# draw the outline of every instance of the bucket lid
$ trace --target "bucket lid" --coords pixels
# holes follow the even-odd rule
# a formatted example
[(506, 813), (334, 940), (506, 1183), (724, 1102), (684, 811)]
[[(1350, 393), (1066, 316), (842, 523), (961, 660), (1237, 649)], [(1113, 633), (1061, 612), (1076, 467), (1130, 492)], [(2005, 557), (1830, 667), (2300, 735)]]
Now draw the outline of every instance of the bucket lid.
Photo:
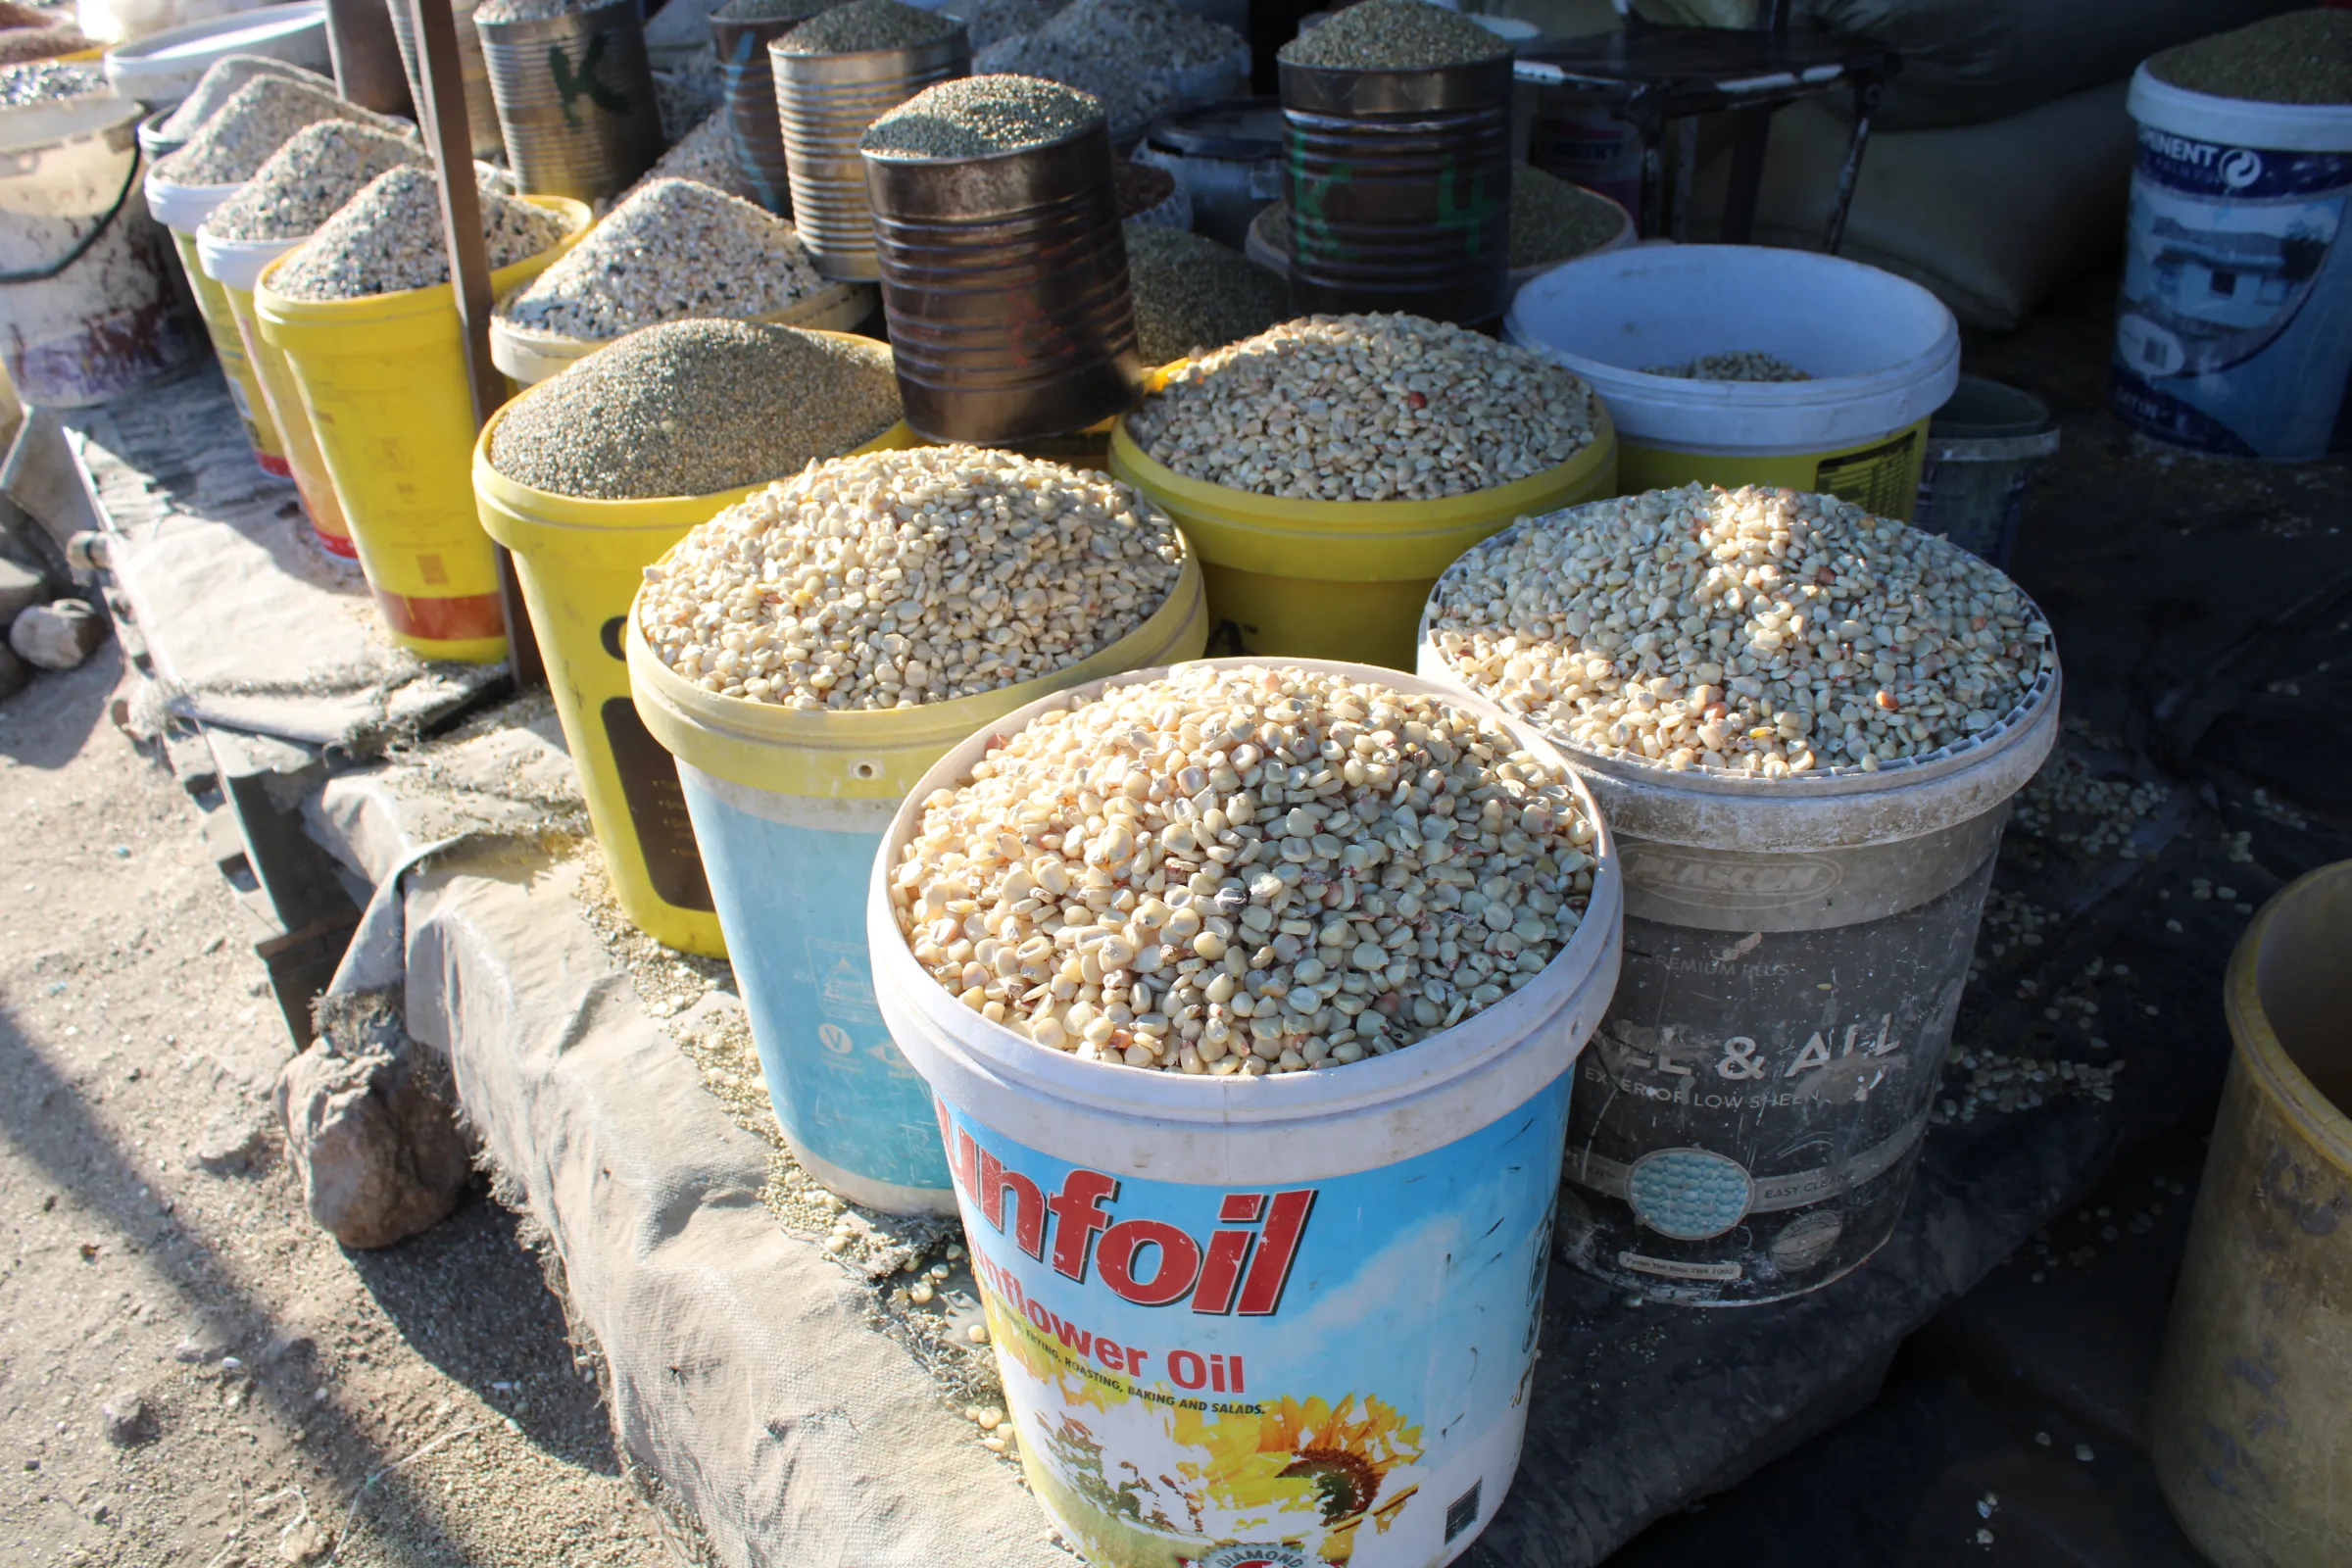
[(324, 73), (330, 69), (323, 0), (293, 0), (170, 28), (110, 49), (104, 58), (106, 74), (122, 96), (142, 100), (152, 108), (172, 107), (187, 96), (210, 66), (228, 54), (260, 54)]
[(1282, 156), (1284, 124), (1279, 99), (1269, 96), (1226, 100), (1173, 113), (1157, 121), (1147, 133), (1146, 142), (1152, 148), (1180, 155), (1238, 162), (1258, 162)]

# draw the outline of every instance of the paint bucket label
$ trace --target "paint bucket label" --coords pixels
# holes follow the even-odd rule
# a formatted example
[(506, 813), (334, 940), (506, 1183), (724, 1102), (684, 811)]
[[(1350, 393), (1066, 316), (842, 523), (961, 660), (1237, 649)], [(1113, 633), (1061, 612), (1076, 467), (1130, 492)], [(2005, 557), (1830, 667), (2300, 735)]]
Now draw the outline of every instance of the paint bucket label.
[(1642, 150), (1639, 132), (1630, 122), (1614, 118), (1604, 105), (1577, 102), (1565, 94), (1547, 91), (1540, 93), (1538, 113), (1532, 127), (1529, 161), (1537, 168), (1600, 194), (1639, 216), (1642, 210)]
[(1393, 1166), (1323, 1180), (1205, 1186), (1104, 1175), (1026, 1148), (941, 1103), (956, 1194), (1032, 1491), (1088, 1561), (1131, 1567), (1429, 1568), (1463, 1552), (1498, 1507), (1518, 1461), (1534, 1364), (1571, 1076), (1565, 1073), (1504, 1117), (1452, 1143)]
[(2126, 268), (2113, 360), (2113, 402), (2124, 420), (2166, 444), (2215, 456), (2288, 461), (2314, 460), (2346, 445), (2344, 386), (2352, 366), (2352, 247), (2340, 243), (2352, 182), (2352, 155), (2230, 147), (2142, 124), (2128, 222)]

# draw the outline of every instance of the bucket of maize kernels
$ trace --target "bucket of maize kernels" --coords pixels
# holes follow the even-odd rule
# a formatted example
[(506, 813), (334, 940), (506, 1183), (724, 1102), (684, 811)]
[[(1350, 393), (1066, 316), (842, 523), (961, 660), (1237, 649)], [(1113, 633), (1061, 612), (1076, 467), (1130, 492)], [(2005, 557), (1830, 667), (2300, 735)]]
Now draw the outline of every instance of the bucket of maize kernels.
[(645, 573), (626, 634), (632, 693), (647, 729), (672, 756), (781, 1131), (804, 1169), (841, 1197), (883, 1210), (954, 1211), (929, 1098), (877, 1009), (865, 943), (854, 916), (883, 832), (907, 790), (950, 747), (1044, 693), (1111, 673), (1199, 655), (1207, 634), (1199, 567), (1166, 517), (1102, 476), (973, 447), (876, 452), (816, 466), (698, 527)]
[[(1616, 866), (1596, 808), (1555, 749), (1484, 703), (1396, 670), (1323, 662), (1213, 660), (1111, 678), (1027, 706), (954, 748), (906, 797), (873, 866), (867, 932), (882, 1016), (932, 1090), (1026, 1474), (1046, 1513), (1086, 1561), (1119, 1567), (1433, 1568), (1465, 1552), (1500, 1505), (1518, 1463), (1535, 1358), (1572, 1063), (1615, 983), (1620, 905)], [(973, 985), (938, 941), (965, 906), (985, 934)]]
[(1842, 258), (1760, 246), (1638, 246), (1571, 260), (1526, 284), (1514, 299), (1504, 329), (1509, 340), (1545, 355), (1585, 378), (1608, 408), (1617, 429), (1621, 494), (1690, 483), (1774, 485), (1839, 496), (1884, 516), (1909, 520), (1926, 450), (1928, 420), (1957, 384), (1960, 345), (1956, 319), (1933, 293), (1891, 273)]
[(1868, 1260), (1899, 1219), (1930, 1119), (2010, 800), (2045, 759), (2057, 733), (2059, 673), (2046, 620), (2005, 576), (1952, 544), (1825, 496), (1692, 486), (1594, 504), (1527, 522), (1475, 548), (1438, 583), (1423, 629), (1423, 672), (1494, 700), (1558, 743), (1592, 787), (1619, 837), (1626, 891), (1626, 954), (1621, 983), (1577, 1076), (1559, 1223), (1562, 1256), (1622, 1289), (1694, 1305), (1750, 1305), (1819, 1289)]

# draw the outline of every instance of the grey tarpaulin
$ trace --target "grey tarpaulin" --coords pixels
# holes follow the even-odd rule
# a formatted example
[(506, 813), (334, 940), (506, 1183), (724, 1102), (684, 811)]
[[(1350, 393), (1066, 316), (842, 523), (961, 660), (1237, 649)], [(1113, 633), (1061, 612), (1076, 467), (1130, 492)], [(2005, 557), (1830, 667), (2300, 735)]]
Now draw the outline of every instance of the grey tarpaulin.
[(209, 371), (74, 417), (67, 443), (108, 526), (110, 567), (147, 637), (169, 709), (188, 718), (355, 753), (369, 752), (380, 739), (458, 706), (501, 674), (504, 666), (426, 664), (393, 646), (383, 633), (356, 564), (331, 558), (315, 543), (292, 485), (258, 468), (219, 375)]

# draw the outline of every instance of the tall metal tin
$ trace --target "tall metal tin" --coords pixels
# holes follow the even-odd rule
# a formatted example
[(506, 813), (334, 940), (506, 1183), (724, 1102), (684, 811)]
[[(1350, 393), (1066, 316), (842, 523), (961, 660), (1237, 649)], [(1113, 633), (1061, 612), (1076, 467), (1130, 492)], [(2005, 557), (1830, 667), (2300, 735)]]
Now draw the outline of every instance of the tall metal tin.
[(659, 159), (664, 145), (637, 0), (614, 0), (612, 4), (551, 18), (506, 22), (476, 20), (502, 136), (522, 192), (600, 202), (620, 193)]
[[(478, 159), (493, 160), (505, 150), (480, 34), (471, 15), (481, 0), (451, 0), (472, 154)], [(417, 57), (413, 11), (408, 0), (391, 0), (389, 7), (392, 29), (412, 97), (419, 107), (426, 103)]]
[(1034, 148), (971, 159), (864, 158), (887, 321), (906, 423), (931, 440), (1005, 445), (1077, 431), (1126, 410), (1141, 391), (1143, 375), (1123, 243), (1117, 218), (1107, 127), (1101, 120), (1061, 139)]
[(730, 147), (739, 170), (761, 206), (779, 215), (790, 216), (789, 180), (769, 44), (825, 7), (825, 0), (803, 0), (786, 15), (746, 20), (729, 20), (722, 9), (711, 14), (710, 24), (723, 81)]
[(1497, 320), (1507, 306), (1512, 59), (1506, 54), (1491, 61), (1420, 71), (1341, 70), (1279, 64), (1285, 128), (1285, 187), (1293, 217), (1291, 302), (1298, 313), (1403, 312), (1468, 326)]
[(866, 172), (858, 145), (865, 128), (880, 116), (933, 84), (970, 74), (971, 59), (967, 28), (960, 22), (951, 34), (909, 47), (837, 54), (790, 54), (771, 44), (770, 55), (796, 227), (818, 273), (839, 280), (869, 281), (883, 276), (875, 247)]

